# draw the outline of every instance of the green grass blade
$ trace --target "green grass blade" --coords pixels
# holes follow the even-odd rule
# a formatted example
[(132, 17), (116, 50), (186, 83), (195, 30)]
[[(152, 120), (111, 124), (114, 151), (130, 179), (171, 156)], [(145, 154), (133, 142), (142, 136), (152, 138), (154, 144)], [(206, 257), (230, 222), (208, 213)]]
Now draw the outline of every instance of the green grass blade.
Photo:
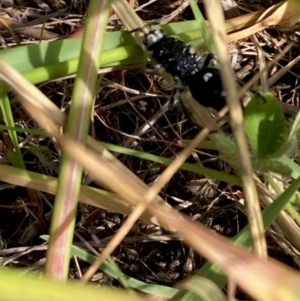
[[(11, 105), (9, 99), (7, 95), (7, 87), (3, 81), (0, 81), (0, 106), (5, 124), (10, 128), (14, 128), (15, 125), (14, 120), (13, 114), (11, 109)], [(24, 169), (26, 169), (21, 152), (18, 141), (17, 132), (13, 130), (8, 130), (9, 135), (13, 146), (14, 150), (9, 149), (7, 153), (7, 157), (10, 161), (13, 166), (18, 167)]]
[[(100, 55), (102, 48), (106, 26), (110, 10), (111, 0), (106, 0), (99, 2), (96, 0), (91, 0), (89, 4), (85, 28), (81, 50), (79, 66), (74, 85), (72, 96), (72, 102), (66, 127), (66, 134), (73, 138), (77, 141), (84, 144), (87, 138), (96, 89), (98, 70), (100, 66)], [(50, 238), (46, 264), (46, 274), (51, 277), (60, 281), (66, 279), (69, 269), (69, 260), (74, 232), (77, 204), (78, 205), (83, 168), (80, 164), (71, 158), (67, 153), (63, 152), (62, 155), (57, 190), (55, 198), (50, 230)]]
[[(116, 280), (120, 280), (120, 278), (126, 279), (126, 283), (130, 288), (135, 289), (144, 293), (149, 294), (158, 294), (164, 296), (168, 298), (172, 298), (178, 291), (178, 289), (161, 285), (145, 283), (146, 282), (141, 281), (122, 273), (120, 269), (115, 267), (110, 261), (106, 261), (101, 265), (100, 269), (108, 275)], [(92, 264), (96, 260), (95, 256), (80, 248), (76, 246), (72, 245), (72, 256), (76, 256), (87, 263)], [(43, 235), (40, 237), (46, 241), (50, 240), (48, 235)]]
[[(48, 80), (74, 73), (77, 71), (82, 39), (64, 39), (48, 42), (44, 42), (34, 45), (29, 45), (0, 50), (0, 58), (4, 60), (15, 68), (20, 72), (28, 75), (33, 76), (30, 72), (37, 68), (49, 66), (54, 66), (48, 70), (49, 74), (47, 78), (42, 80)], [(129, 63), (138, 63), (142, 60), (146, 61), (147, 57), (137, 45), (134, 39), (128, 32), (120, 31), (115, 32), (106, 32), (103, 47), (103, 53), (107, 53), (101, 58), (103, 66), (111, 66), (120, 65), (122, 61), (130, 58)], [(201, 34), (195, 21), (186, 21), (185, 22), (169, 23), (160, 27), (169, 35), (177, 35), (184, 41), (195, 41), (198, 45), (201, 38)], [(31, 82), (36, 83), (41, 82), (36, 79)], [(137, 48), (139, 56), (136, 55)], [(121, 53), (123, 56), (118, 57)], [(123, 52), (127, 53), (127, 57)], [(38, 78), (38, 74), (34, 76)], [(55, 69), (58, 70), (56, 74)], [(154, 28), (158, 28), (156, 25)]]
[(211, 53), (215, 53), (215, 49), (214, 45), (213, 38), (211, 31), (207, 23), (197, 5), (197, 2), (194, 0), (190, 0), (190, 6), (193, 12), (195, 18), (201, 31), (203, 38), (208, 49)]
[(20, 271), (11, 269), (6, 269), (2, 268), (0, 272), (0, 301), (41, 301), (39, 300), (48, 301), (77, 301), (88, 300), (133, 301), (139, 301), (146, 300), (145, 297), (132, 292), (128, 292), (115, 288), (105, 288), (97, 286), (85, 286), (70, 282), (66, 283), (62, 283), (54, 282), (45, 277), (41, 279), (40, 276), (34, 275), (30, 275), (30, 277), (24, 275), (20, 276)]

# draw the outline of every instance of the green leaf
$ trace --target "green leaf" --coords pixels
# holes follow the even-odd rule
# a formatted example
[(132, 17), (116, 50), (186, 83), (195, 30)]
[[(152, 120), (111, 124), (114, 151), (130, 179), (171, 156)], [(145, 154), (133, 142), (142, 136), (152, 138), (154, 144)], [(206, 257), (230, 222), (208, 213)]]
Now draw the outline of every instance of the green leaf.
[(218, 132), (218, 133), (211, 134), (214, 135), (214, 141), (216, 144), (218, 150), (219, 150), (221, 157), (221, 159), (229, 163), (232, 167), (236, 167), (237, 159), (236, 161), (237, 155), (237, 149), (235, 141), (230, 137), (224, 134), (225, 133)]
[(285, 143), (287, 138), (287, 122), (276, 97), (274, 97), (270, 92), (263, 95), (255, 95), (245, 109), (245, 128), (251, 145), (260, 160), (280, 155), (277, 154)]
[(300, 114), (299, 112), (296, 116), (295, 120), (294, 120), (291, 128), (289, 131), (288, 136), (281, 147), (280, 148), (275, 155), (276, 157), (282, 156), (288, 153), (289, 151), (297, 146), (297, 136), (299, 135), (300, 129)]
[[(65, 69), (65, 74), (68, 74), (66, 62), (79, 58), (82, 41), (81, 37), (75, 39), (65, 39), (48, 42), (44, 42), (34, 45), (28, 45), (5, 49), (0, 50), (0, 58), (4, 60), (22, 73), (31, 71), (36, 68), (49, 65), (56, 65), (64, 62), (60, 68)], [(177, 35), (184, 41), (193, 41), (198, 44), (202, 40), (202, 36), (198, 28), (198, 24), (194, 21), (186, 21), (182, 22), (170, 23), (159, 27), (154, 25), (153, 28), (161, 28), (169, 35)], [(110, 51), (114, 56), (117, 51), (113, 51), (117, 48), (124, 48), (132, 52), (137, 45), (136, 42), (128, 32), (122, 31), (117, 31), (115, 32), (106, 32), (104, 42), (103, 49), (107, 56), (110, 56)], [(141, 48), (139, 51), (139, 58), (136, 54), (132, 57), (127, 56), (127, 60), (129, 57), (131, 63), (139, 63), (142, 56), (145, 61), (147, 57), (144, 55)], [(119, 65), (121, 62), (117, 55), (113, 60), (110, 60), (109, 66)], [(62, 69), (60, 73), (64, 74)]]
[(300, 177), (300, 166), (295, 162), (288, 157), (288, 156), (285, 155), (280, 158), (277, 159), (277, 161), (279, 161), (289, 168), (291, 171), (291, 172), (290, 176), (294, 179), (296, 179)]
[(274, 159), (267, 159), (263, 160), (253, 160), (252, 162), (254, 169), (264, 172), (272, 172), (283, 175), (288, 177), (291, 176), (292, 171), (290, 167), (286, 165), (281, 161)]

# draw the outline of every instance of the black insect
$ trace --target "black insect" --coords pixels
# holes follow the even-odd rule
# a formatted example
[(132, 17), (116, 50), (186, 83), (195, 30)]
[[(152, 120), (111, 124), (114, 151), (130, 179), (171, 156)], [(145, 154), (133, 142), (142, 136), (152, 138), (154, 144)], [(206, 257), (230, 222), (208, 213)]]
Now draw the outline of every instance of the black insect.
[(188, 78), (186, 82), (193, 97), (196, 100), (201, 104), (206, 107), (210, 107), (215, 109), (215, 110), (219, 111), (225, 106), (226, 102), (226, 94), (223, 88), (220, 73), (218, 69), (214, 68), (203, 68), (198, 71), (195, 75)]
[[(213, 108), (219, 111), (221, 109), (225, 106), (226, 101), (219, 70), (211, 66), (211, 62), (216, 58), (212, 53), (206, 52), (191, 53), (191, 46), (173, 37), (169, 37), (161, 30), (153, 30), (146, 34), (144, 42), (145, 46), (151, 53), (152, 58), (158, 63), (152, 67), (158, 70), (163, 69), (174, 77), (176, 82), (180, 81), (182, 87), (187, 85), (194, 99), (204, 106)], [(181, 88), (175, 87), (177, 89)]]

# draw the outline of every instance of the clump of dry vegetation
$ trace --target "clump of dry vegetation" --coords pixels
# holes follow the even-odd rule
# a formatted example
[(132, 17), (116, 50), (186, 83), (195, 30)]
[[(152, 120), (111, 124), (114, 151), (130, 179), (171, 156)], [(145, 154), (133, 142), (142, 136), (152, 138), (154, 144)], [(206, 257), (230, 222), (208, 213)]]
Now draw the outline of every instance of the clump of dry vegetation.
[[(166, 79), (145, 67), (145, 57), (140, 60), (124, 62), (100, 69), (89, 131), (89, 135), (96, 140), (103, 142), (118, 160), (149, 187), (155, 185), (171, 160), (178, 156), (186, 142), (193, 139), (200, 130), (182, 110), (169, 110), (166, 105), (173, 90)], [(2, 106), (0, 141), (1, 165), (31, 171), (32, 186), (25, 178), (12, 180), (13, 174), (1, 175), (0, 208), (0, 262), (2, 266), (23, 268), (23, 270), (44, 272), (47, 245), (39, 236), (49, 233), (57, 182), (60, 172), (62, 153), (65, 147), (57, 136), (52, 137), (41, 130), (39, 121), (33, 119), (18, 101), (19, 95), (9, 91), (7, 95), (11, 106), (16, 141), (10, 132), (6, 108)], [(208, 145), (194, 149), (180, 170), (176, 171), (169, 182), (159, 191), (159, 196), (166, 204), (196, 223), (200, 223), (216, 233), (231, 239), (240, 233), (248, 224), (241, 181), (236, 172), (208, 138)], [(122, 280), (123, 274), (147, 284), (159, 284), (172, 287), (201, 269), (206, 262), (207, 254), (200, 255), (185, 237), (173, 233), (159, 219), (153, 219), (153, 208), (145, 212), (111, 254), (115, 263), (122, 272), (116, 272), (117, 278), (105, 270), (99, 270), (90, 281), (104, 285), (139, 289)], [(260, 80), (255, 82), (253, 89), (260, 85), (277, 96), (287, 119), (292, 120), (299, 111), (298, 59), (299, 55), (299, 23), (292, 26), (269, 26), (251, 36), (231, 41), (228, 46), (234, 72), (239, 82), (246, 83), (257, 73), (261, 73)], [(0, 32), (0, 60), (2, 50), (58, 39), (71, 41), (82, 36), (84, 31), (88, 1), (12, 1), (2, 1)], [(98, 256), (124, 224), (134, 205), (124, 196), (109, 194), (115, 191), (104, 182), (99, 181), (90, 171), (82, 175), (82, 185), (91, 187), (82, 189), (76, 214), (72, 256), (68, 273), (69, 278), (81, 279), (91, 263), (91, 259), (85, 260), (74, 246)], [(129, 1), (139, 17), (150, 26), (195, 20), (188, 1), (171, 1)], [(284, 232), (279, 221), (279, 226), (275, 222), (266, 235), (269, 256), (295, 269), (299, 269), (299, 246)], [(32, 80), (42, 92), (68, 117), (73, 102), (75, 74), (70, 75), (65, 71), (65, 76), (53, 78), (46, 81)], [(224, 13), (227, 20), (270, 8), (280, 1), (233, 1), (229, 4), (223, 0)], [(106, 30), (110, 32), (127, 30), (112, 8)], [(276, 196), (286, 190), (293, 178), (275, 175), (273, 181), (277, 183), (279, 191), (269, 190)], [(265, 63), (274, 60), (290, 42), (294, 43), (285, 55), (265, 73), (261, 72)], [(294, 218), (287, 219), (295, 233), (299, 233), (296, 206), (289, 205), (295, 213)], [(288, 152), (297, 162), (297, 142)], [(222, 128), (228, 137), (232, 137), (231, 129), (226, 123)], [(247, 27), (240, 24), (231, 34), (236, 35)], [(269, 173), (259, 170), (258, 175), (262, 182)], [(108, 195), (100, 195), (97, 189), (108, 191)], [(203, 4), (199, 2), (199, 8), (206, 17)], [(30, 70), (24, 70), (25, 76), (30, 77)], [(237, 296), (245, 298), (244, 293), (238, 292)], [(44, 183), (38, 180), (46, 175)], [(38, 60), (29, 56), (26, 60)], [(297, 205), (297, 193), (293, 200)], [(17, 140), (19, 150), (14, 146)], [(55, 52), (47, 55), (55, 57)], [(75, 125), (80, 120), (72, 120)], [(74, 189), (70, 180), (70, 190)], [(285, 73), (278, 72), (286, 68)]]

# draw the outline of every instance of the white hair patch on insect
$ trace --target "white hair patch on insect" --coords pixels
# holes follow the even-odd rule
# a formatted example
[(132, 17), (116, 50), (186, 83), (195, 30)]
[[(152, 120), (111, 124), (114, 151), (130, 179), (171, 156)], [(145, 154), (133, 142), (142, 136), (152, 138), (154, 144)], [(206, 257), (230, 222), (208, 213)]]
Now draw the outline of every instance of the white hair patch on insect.
[(146, 44), (148, 47), (156, 43), (162, 39), (163, 37), (164, 39), (164, 34), (162, 30), (155, 30), (153, 31), (152, 31), (148, 34), (147, 34), (145, 38), (146, 38)]
[(213, 77), (213, 74), (209, 72), (208, 72), (203, 75), (203, 79), (206, 83), (207, 82)]

